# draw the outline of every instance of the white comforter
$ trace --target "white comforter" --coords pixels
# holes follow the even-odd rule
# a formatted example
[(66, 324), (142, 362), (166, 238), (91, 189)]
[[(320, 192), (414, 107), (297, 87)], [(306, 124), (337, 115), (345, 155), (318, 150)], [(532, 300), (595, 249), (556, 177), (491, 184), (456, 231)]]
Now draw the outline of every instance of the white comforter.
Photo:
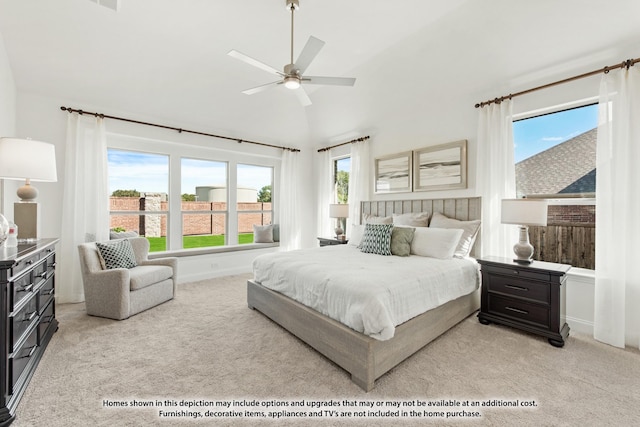
[(350, 244), (265, 254), (256, 258), (253, 263), (255, 281), (268, 288), (283, 294), (311, 308), (360, 332), (380, 340), (393, 338), (396, 326), (418, 315), (454, 299), (472, 292), (479, 287), (479, 274), (475, 260), (454, 258), (447, 260), (416, 256), (403, 257), (366, 254)]

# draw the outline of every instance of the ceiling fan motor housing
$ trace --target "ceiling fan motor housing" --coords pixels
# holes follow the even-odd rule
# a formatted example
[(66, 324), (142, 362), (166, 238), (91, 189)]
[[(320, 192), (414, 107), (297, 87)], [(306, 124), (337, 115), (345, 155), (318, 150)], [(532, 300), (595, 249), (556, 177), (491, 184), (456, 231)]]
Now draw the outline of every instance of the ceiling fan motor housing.
[(286, 4), (286, 9), (289, 10), (293, 9), (298, 10), (299, 8), (299, 0), (285, 0)]

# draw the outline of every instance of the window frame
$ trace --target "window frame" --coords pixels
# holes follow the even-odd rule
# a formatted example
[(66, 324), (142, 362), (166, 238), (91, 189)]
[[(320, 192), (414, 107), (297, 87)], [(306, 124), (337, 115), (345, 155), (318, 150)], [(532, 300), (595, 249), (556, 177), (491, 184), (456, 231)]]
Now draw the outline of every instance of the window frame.
[[(173, 140), (141, 137), (124, 134), (107, 132), (107, 148), (125, 151), (130, 151), (161, 155), (167, 155), (169, 159), (169, 176), (168, 211), (158, 211), (153, 214), (167, 214), (167, 237), (166, 252), (178, 253), (192, 251), (202, 253), (208, 251), (215, 252), (234, 251), (247, 245), (238, 245), (237, 200), (237, 174), (229, 171), (237, 170), (237, 164), (248, 164), (273, 168), (272, 181), (272, 223), (279, 222), (278, 210), (279, 200), (277, 196), (279, 192), (278, 184), (280, 178), (281, 160), (280, 151), (258, 147), (249, 151), (244, 147), (240, 150), (231, 150), (211, 147), (210, 138), (195, 137), (180, 135)], [(227, 163), (227, 199), (225, 245), (188, 249), (183, 249), (181, 173), (181, 158), (188, 158)], [(207, 214), (216, 214), (223, 211), (206, 211)], [(190, 139), (186, 143), (183, 138)]]
[[(515, 114), (512, 117), (512, 125), (517, 122), (581, 108), (589, 106), (598, 105), (598, 97), (591, 97), (571, 102), (547, 107)], [(527, 198), (547, 200), (550, 205), (595, 205), (596, 197), (595, 191), (592, 193), (574, 193), (552, 194), (529, 194), (522, 196)]]

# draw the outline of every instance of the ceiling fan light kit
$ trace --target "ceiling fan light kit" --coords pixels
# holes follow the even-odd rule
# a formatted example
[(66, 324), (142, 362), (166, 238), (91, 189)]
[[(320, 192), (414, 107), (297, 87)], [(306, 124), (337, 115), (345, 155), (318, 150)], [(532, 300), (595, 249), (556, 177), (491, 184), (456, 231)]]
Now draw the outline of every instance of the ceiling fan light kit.
[(311, 101), (305, 91), (302, 87), (302, 83), (311, 84), (345, 86), (353, 86), (355, 83), (355, 78), (334, 77), (321, 77), (303, 76), (303, 74), (325, 44), (322, 40), (310, 36), (307, 42), (303, 48), (296, 62), (293, 61), (294, 36), (294, 12), (299, 9), (299, 0), (285, 0), (286, 8), (291, 11), (291, 28), (290, 63), (284, 66), (284, 72), (279, 71), (273, 67), (239, 52), (235, 50), (231, 50), (228, 55), (268, 72), (279, 76), (280, 80), (262, 85), (249, 89), (243, 91), (244, 94), (251, 95), (282, 84), (287, 88), (294, 90), (301, 104), (305, 106), (311, 105)]

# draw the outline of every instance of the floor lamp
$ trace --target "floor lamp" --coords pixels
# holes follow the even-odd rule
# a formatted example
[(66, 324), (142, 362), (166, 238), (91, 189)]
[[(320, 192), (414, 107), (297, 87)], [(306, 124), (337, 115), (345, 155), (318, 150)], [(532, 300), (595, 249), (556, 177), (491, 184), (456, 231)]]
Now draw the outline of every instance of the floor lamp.
[(14, 222), (18, 227), (18, 240), (32, 241), (40, 238), (39, 227), (39, 220), (40, 212), (38, 203), (35, 201), (38, 195), (38, 191), (30, 182), (57, 182), (55, 148), (54, 144), (28, 139), (4, 137), (0, 139), (0, 178), (15, 180), (25, 180), (25, 184), (16, 191), (20, 201), (14, 203)]

